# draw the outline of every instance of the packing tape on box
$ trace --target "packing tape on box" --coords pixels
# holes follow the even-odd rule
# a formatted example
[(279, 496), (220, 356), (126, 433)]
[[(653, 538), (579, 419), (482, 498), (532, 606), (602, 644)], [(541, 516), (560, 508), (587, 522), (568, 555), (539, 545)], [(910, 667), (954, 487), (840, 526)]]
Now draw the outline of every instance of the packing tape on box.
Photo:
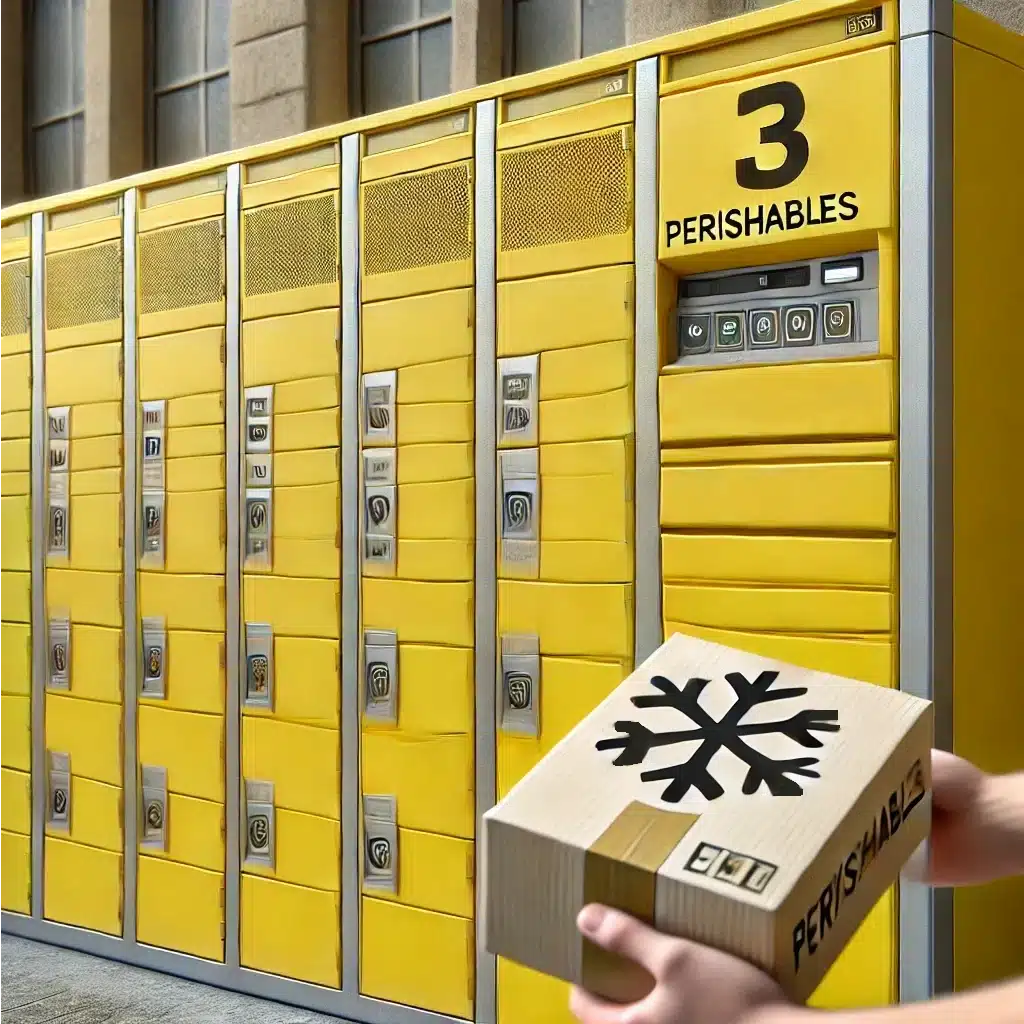
[[(587, 850), (584, 862), (584, 904), (598, 903), (618, 909), (654, 927), (657, 872), (698, 819), (698, 815), (664, 810), (634, 801), (627, 805)], [(582, 978), (584, 987), (595, 994), (619, 1003), (633, 1002), (647, 995), (653, 986), (653, 979), (646, 970), (633, 962), (612, 954), (584, 938), (582, 954)]]

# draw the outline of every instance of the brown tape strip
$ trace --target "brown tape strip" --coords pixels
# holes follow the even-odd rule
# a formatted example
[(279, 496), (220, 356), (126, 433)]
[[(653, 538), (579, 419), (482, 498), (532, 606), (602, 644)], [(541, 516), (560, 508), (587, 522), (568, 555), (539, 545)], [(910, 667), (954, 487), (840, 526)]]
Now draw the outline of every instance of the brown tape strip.
[[(586, 852), (584, 864), (584, 904), (598, 903), (618, 909), (653, 926), (657, 871), (696, 821), (697, 815), (663, 810), (634, 801), (625, 808)], [(652, 988), (653, 980), (646, 970), (631, 962), (606, 952), (584, 938), (582, 956), (582, 981), (585, 988), (607, 999), (621, 1003), (631, 1002), (644, 997)]]

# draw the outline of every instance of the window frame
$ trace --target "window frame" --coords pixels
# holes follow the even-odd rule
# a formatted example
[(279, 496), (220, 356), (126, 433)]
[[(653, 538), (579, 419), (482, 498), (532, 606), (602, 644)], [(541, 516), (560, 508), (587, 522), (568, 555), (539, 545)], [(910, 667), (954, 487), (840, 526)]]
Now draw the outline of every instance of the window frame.
[(228, 38), (228, 61), (223, 67), (209, 69), (205, 67), (209, 30), (209, 0), (201, 0), (201, 26), (200, 41), (203, 69), (195, 74), (173, 81), (170, 85), (156, 86), (156, 58), (157, 50), (156, 27), (156, 5), (159, 0), (146, 0), (145, 21), (144, 57), (147, 71), (146, 77), (145, 116), (144, 120), (146, 163), (150, 169), (174, 164), (159, 164), (157, 150), (157, 103), (162, 97), (199, 85), (198, 116), (199, 150), (191, 160), (211, 155), (207, 150), (208, 124), (208, 114), (206, 96), (208, 83), (222, 77), (230, 80), (230, 54), (231, 40)]
[(423, 30), (447, 23), (452, 25), (449, 65), (448, 93), (451, 89), (455, 41), (454, 28), (456, 0), (451, 0), (448, 13), (436, 15), (422, 15), (422, 0), (416, 0), (417, 15), (411, 20), (400, 24), (382, 32), (364, 35), (362, 29), (362, 11), (364, 3), (374, 0), (356, 0), (350, 7), (350, 36), (353, 42), (350, 64), (350, 86), (355, 115), (360, 116), (366, 114), (364, 93), (363, 56), (365, 47), (374, 43), (411, 35), (413, 39), (411, 73), (415, 94), (408, 104), (420, 102), (420, 34)]
[[(35, 82), (36, 74), (36, 2), (27, 0), (23, 9), (24, 24), (22, 32), (25, 58), (23, 65), (23, 111), (24, 123), (23, 158), (25, 181), (29, 187), (25, 190), (34, 197), (43, 195), (39, 181), (39, 170), (36, 157), (36, 135), (39, 130), (61, 123), (68, 123), (68, 154), (72, 180), (70, 191), (84, 187), (85, 143), (85, 11), (83, 6), (81, 60), (76, 62), (74, 30), (74, 0), (64, 0), (68, 32), (68, 66), (71, 71), (69, 86), (70, 92), (68, 105), (63, 113), (37, 119)], [(74, 104), (74, 69), (77, 62), (82, 65), (83, 85), (81, 104)], [(79, 162), (76, 158), (74, 122), (80, 116), (82, 125), (81, 181), (78, 174)]]
[[(503, 77), (512, 77), (516, 75), (515, 66), (515, 19), (517, 0), (503, 0), (503, 42), (502, 65)], [(573, 0), (573, 55), (561, 63), (568, 63), (583, 58), (583, 9), (585, 0)], [(623, 8), (623, 31), (624, 45), (628, 43), (626, 36), (627, 11), (625, 2)], [(525, 74), (529, 72), (518, 72), (518, 74)], [(556, 64), (548, 67), (560, 66)]]

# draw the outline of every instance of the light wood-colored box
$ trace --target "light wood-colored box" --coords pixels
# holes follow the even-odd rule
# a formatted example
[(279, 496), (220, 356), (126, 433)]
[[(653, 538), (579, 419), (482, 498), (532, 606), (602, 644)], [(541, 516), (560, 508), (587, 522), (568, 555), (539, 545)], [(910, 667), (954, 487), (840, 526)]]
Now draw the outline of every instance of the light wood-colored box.
[(484, 934), (487, 951), (585, 987), (616, 1002), (632, 1001), (648, 991), (652, 981), (643, 969), (606, 955), (579, 935), (574, 919), (590, 901), (616, 906), (671, 934), (692, 938), (750, 960), (773, 975), (791, 998), (802, 1002), (812, 993), (856, 929), (930, 831), (933, 712), (930, 702), (894, 690), (792, 666), (677, 634), (648, 659), (484, 816)]

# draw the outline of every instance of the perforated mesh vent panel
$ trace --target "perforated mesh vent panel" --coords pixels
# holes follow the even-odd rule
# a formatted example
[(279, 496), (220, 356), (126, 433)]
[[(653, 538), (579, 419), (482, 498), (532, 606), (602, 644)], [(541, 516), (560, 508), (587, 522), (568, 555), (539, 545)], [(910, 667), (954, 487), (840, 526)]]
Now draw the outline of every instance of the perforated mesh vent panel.
[(331, 193), (265, 206), (246, 212), (244, 216), (244, 243), (243, 286), (245, 295), (249, 296), (332, 283), (338, 281), (338, 213), (336, 195)]
[(0, 332), (4, 336), (27, 334), (29, 330), (29, 261), (25, 259), (4, 265), (2, 269), (2, 295), (0, 295), (0, 306), (2, 306), (2, 326)]
[(145, 314), (215, 302), (223, 298), (225, 282), (223, 220), (218, 218), (144, 233), (139, 238), (139, 312)]
[(53, 253), (46, 256), (46, 329), (54, 330), (113, 320), (122, 315), (122, 246), (119, 239), (79, 249)]
[(472, 258), (472, 191), (469, 162), (463, 162), (420, 173), (402, 175), (368, 183), (363, 188), (363, 270), (367, 276), (465, 260)]
[(500, 250), (509, 251), (622, 234), (628, 231), (632, 222), (631, 182), (632, 162), (626, 130), (619, 128), (532, 147), (500, 152)]

